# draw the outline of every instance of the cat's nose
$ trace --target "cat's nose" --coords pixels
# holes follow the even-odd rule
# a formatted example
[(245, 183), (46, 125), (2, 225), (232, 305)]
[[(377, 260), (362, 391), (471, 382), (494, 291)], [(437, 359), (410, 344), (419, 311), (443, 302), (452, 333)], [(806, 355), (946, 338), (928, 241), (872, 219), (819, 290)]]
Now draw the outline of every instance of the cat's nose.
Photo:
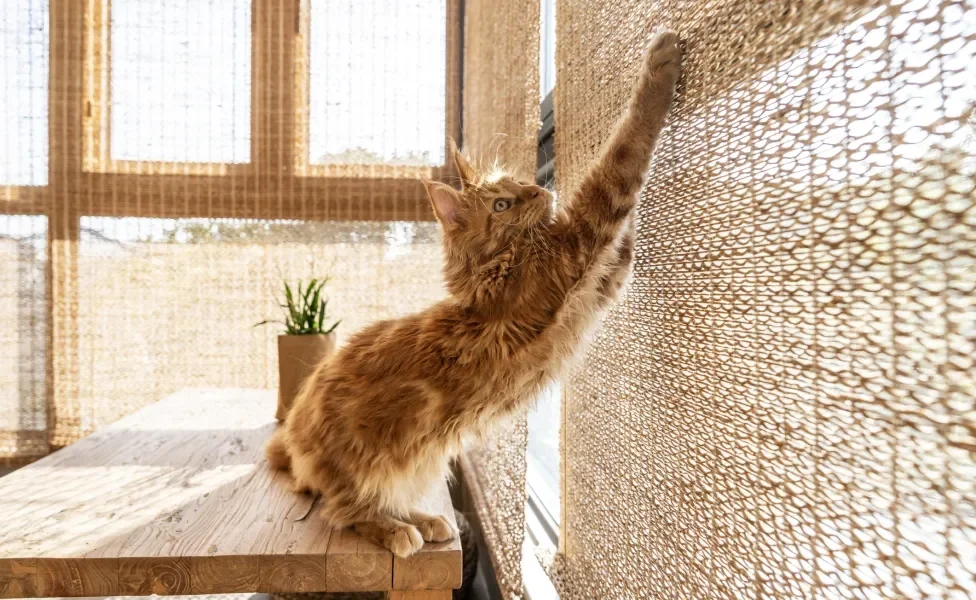
[(536, 199), (543, 195), (543, 189), (537, 185), (529, 186), (526, 196), (531, 200)]

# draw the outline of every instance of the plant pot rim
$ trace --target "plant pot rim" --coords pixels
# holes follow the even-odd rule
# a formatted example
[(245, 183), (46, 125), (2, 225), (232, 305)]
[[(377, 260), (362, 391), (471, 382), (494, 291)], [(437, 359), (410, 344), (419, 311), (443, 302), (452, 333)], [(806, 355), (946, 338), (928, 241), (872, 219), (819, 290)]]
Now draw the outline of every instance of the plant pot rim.
[(333, 331), (328, 333), (321, 333), (299, 334), (279, 334), (278, 337), (281, 338), (295, 338), (318, 337), (324, 337), (335, 336), (337, 332)]

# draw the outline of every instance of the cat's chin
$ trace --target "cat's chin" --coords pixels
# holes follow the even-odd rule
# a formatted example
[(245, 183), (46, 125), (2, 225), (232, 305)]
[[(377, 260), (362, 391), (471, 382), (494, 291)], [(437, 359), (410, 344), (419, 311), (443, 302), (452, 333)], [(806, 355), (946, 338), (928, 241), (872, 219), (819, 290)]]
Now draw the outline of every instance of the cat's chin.
[(525, 216), (525, 226), (530, 227), (548, 227), (554, 220), (554, 215), (550, 204), (543, 204)]

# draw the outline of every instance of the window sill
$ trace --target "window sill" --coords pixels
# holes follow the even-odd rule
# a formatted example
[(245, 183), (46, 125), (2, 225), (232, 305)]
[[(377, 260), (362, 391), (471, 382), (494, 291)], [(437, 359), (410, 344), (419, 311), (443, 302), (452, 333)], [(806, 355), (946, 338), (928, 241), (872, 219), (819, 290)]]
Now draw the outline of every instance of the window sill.
[(539, 551), (554, 551), (558, 543), (558, 525), (552, 518), (535, 495), (530, 485), (529, 496), (526, 506), (526, 533), (522, 555), (522, 571), (524, 592), (527, 600), (558, 600), (559, 596), (548, 576), (537, 558)]

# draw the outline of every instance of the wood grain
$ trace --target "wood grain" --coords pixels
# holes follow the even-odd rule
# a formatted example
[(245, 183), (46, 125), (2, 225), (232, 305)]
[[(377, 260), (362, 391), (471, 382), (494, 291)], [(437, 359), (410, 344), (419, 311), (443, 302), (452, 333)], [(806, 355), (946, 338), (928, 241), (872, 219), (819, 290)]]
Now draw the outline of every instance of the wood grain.
[(119, 593), (123, 595), (184, 595), (191, 593), (190, 578), (190, 560), (183, 558), (124, 558), (119, 560)]
[(349, 528), (333, 530), (328, 552), (327, 573), (327, 586), (328, 590), (359, 591), (378, 591), (391, 589), (393, 576), (393, 556), (388, 550), (361, 537)]
[(117, 592), (119, 564), (118, 559), (93, 559), (77, 560), (55, 559), (37, 559), (35, 584), (37, 595), (41, 597), (95, 597), (111, 595)]
[(260, 574), (259, 570), (260, 558), (256, 556), (215, 556), (208, 559), (197, 559), (192, 561), (190, 567), (190, 578), (192, 594), (249, 593), (253, 592), (260, 587)]
[(295, 592), (302, 593), (327, 591), (326, 584), (326, 556), (319, 556), (305, 555), (297, 556), (291, 555), (287, 561), (279, 560), (269, 557), (263, 558), (260, 567), (260, 584), (257, 592)]
[(7, 598), (33, 597), (38, 595), (35, 585), (36, 561), (28, 559), (0, 562), (0, 596)]
[[(249, 390), (187, 390), (164, 399), (75, 444), (0, 479), (0, 589), (0, 598), (241, 593), (252, 592), (386, 591), (399, 582), (404, 589), (447, 589), (460, 584), (460, 543), (428, 544), (410, 560), (394, 562), (392, 554), (347, 530), (336, 530), (312, 508), (313, 498), (288, 491), (289, 475), (267, 469), (262, 448), (275, 426), (275, 392)], [(446, 486), (442, 483), (425, 499), (423, 509), (454, 519)]]
[[(456, 538), (444, 543), (426, 543), (420, 552), (407, 558), (394, 557), (393, 566), (393, 588), (397, 590), (435, 590), (460, 588), (462, 581), (462, 558), (460, 540)], [(443, 515), (457, 528), (456, 520), (446, 484), (442, 483), (430, 491), (418, 508), (423, 511), (435, 515)]]

